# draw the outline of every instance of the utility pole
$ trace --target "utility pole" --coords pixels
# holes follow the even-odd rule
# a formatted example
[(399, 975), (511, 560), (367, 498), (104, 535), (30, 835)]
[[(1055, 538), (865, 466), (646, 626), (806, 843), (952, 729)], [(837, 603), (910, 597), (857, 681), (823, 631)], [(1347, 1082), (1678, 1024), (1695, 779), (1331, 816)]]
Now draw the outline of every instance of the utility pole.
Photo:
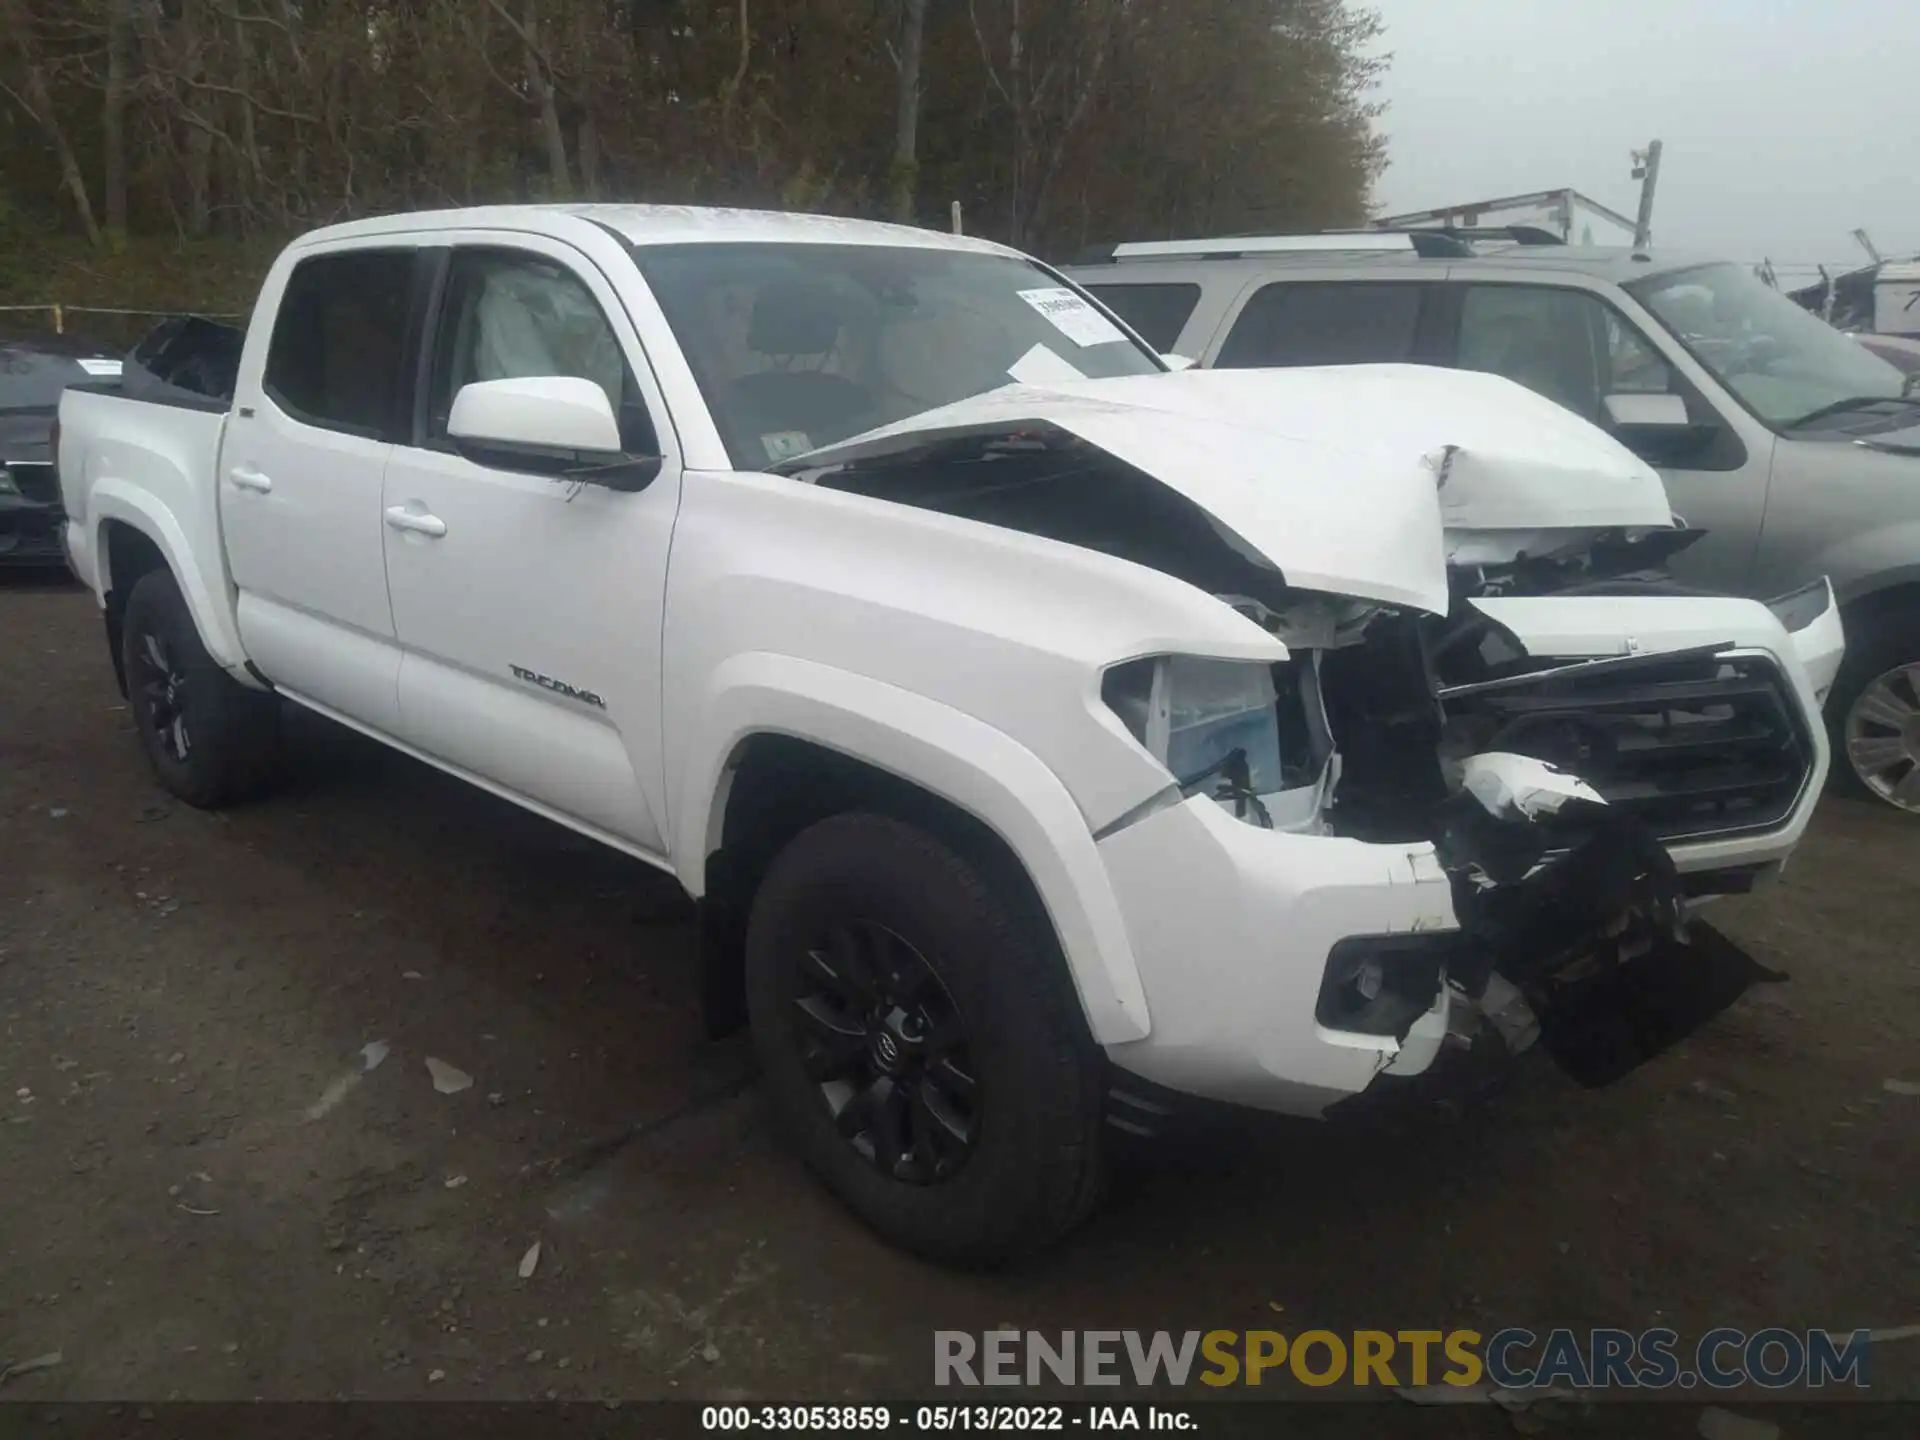
[(1663, 142), (1654, 138), (1644, 151), (1636, 150), (1631, 153), (1633, 164), (1632, 177), (1641, 181), (1641, 192), (1635, 230), (1634, 249), (1644, 250), (1651, 244), (1651, 222)]

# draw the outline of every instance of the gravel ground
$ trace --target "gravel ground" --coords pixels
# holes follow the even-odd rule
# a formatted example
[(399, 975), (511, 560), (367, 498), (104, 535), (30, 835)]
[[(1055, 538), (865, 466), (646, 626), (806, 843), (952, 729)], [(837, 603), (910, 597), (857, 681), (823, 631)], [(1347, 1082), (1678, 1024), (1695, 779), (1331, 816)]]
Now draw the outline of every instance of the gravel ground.
[[(91, 597), (63, 585), (0, 581), (0, 1361), (59, 1350), (62, 1364), (8, 1384), (9, 1399), (851, 1397), (917, 1394), (930, 1381), (933, 1328), (1436, 1328), (1529, 1325), (1884, 1327), (1920, 1322), (1920, 1096), (1920, 1039), (1920, 828), (1890, 812), (1830, 799), (1788, 878), (1764, 894), (1722, 904), (1720, 925), (1792, 981), (1752, 992), (1705, 1030), (1612, 1088), (1585, 1092), (1532, 1056), (1493, 1097), (1466, 1106), (1426, 1102), (1346, 1125), (1279, 1125), (1205, 1157), (1129, 1175), (1097, 1220), (1061, 1250), (1011, 1274), (949, 1274), (890, 1251), (853, 1224), (772, 1141), (743, 1047), (702, 1038), (688, 906), (664, 877), (329, 725), (298, 723), (298, 773), (273, 800), (218, 816), (175, 805), (151, 782), (115, 690)], [(1920, 1340), (1876, 1346), (1875, 1394), (1920, 1399)], [(471, 1085), (442, 1094), (428, 1062), (456, 1067)]]

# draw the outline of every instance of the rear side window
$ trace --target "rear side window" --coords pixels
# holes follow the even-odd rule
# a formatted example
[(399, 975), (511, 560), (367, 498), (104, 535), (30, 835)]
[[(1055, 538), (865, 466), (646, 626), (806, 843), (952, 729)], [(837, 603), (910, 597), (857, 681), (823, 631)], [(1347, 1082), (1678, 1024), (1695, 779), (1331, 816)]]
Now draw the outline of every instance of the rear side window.
[(1191, 283), (1130, 284), (1092, 285), (1085, 287), (1130, 326), (1151, 346), (1164, 353), (1172, 350), (1200, 299), (1201, 286)]
[(293, 418), (308, 425), (379, 439), (392, 435), (402, 402), (402, 365), (405, 349), (413, 258), (412, 250), (368, 250), (321, 256), (302, 261), (294, 269), (280, 303), (267, 359), (264, 387), (268, 396)]
[(1217, 368), (1256, 368), (1404, 362), (1413, 356), (1424, 285), (1386, 282), (1349, 283), (1283, 282), (1262, 287), (1244, 306), (1215, 363)]

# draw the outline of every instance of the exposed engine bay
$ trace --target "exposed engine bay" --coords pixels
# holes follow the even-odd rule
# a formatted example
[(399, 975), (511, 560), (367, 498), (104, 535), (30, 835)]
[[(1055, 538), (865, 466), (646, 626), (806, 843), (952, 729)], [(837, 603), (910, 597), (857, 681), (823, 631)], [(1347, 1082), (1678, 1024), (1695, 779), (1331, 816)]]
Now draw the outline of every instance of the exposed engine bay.
[[(1277, 634), (1323, 641), (1273, 668), (1272, 727), (1255, 723), (1251, 711), (1212, 723), (1238, 742), (1223, 756), (1188, 743), (1179, 776), (1188, 793), (1205, 792), (1248, 823), (1377, 841), (1430, 841), (1452, 884), (1458, 935), (1368, 957), (1350, 979), (1370, 1031), (1385, 1024), (1402, 1039), (1444, 983), (1468, 1003), (1498, 1002), (1502, 1035), (1515, 1047), (1536, 1039), (1583, 1083), (1608, 1083), (1699, 1026), (1761, 978), (1780, 979), (1688, 914), (1692, 900), (1751, 887), (1747, 870), (1679, 875), (1667, 847), (1675, 839), (1776, 823), (1793, 806), (1809, 773), (1808, 748), (1768, 662), (1717, 643), (1669, 653), (1563, 663), (1539, 660), (1465, 600), (1447, 618), (1376, 612), (1363, 621), (1316, 596), (1266, 620)], [(1122, 715), (1145, 678), (1124, 668), (1109, 674)], [(1178, 662), (1160, 662), (1161, 683), (1179, 685)], [(1354, 1023), (1335, 1006), (1323, 1009), (1322, 1022)]]
[[(1674, 524), (1569, 531), (1545, 527), (1447, 534), (1444, 611), (1412, 605), (1295, 586), (1264, 550), (1210, 506), (1080, 436), (1042, 423), (864, 446), (839, 463), (806, 456), (790, 468), (805, 481), (1033, 534), (1143, 564), (1208, 591), (1285, 644), (1290, 658), (1271, 667), (1172, 655), (1142, 658), (1108, 670), (1105, 702), (1173, 776), (1180, 796), (1207, 794), (1241, 821), (1264, 828), (1382, 842), (1430, 842), (1451, 883), (1459, 931), (1356, 957), (1343, 997), (1323, 995), (1322, 1023), (1404, 1038), (1447, 985), (1458, 999), (1500, 1010), (1500, 1032), (1521, 1045), (1535, 1038), (1583, 1082), (1608, 1082), (1707, 1020), (1768, 971), (1687, 916), (1692, 899), (1750, 888), (1755, 875), (1737, 868), (1681, 877), (1666, 847), (1683, 839), (1767, 828), (1792, 811), (1812, 770), (1813, 744), (1773, 659), (1718, 640), (1655, 653), (1572, 659), (1536, 655), (1477, 601), (1521, 595), (1678, 595), (1658, 567), (1699, 536)], [(1444, 490), (1459, 458), (1452, 446), (1430, 456), (1431, 484)]]

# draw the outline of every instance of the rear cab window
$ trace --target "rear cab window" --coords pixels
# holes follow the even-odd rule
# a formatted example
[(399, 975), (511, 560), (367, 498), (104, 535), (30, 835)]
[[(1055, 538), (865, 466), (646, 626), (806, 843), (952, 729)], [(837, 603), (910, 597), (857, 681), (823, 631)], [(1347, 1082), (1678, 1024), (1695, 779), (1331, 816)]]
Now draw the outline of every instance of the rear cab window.
[(1430, 286), (1421, 282), (1351, 282), (1299, 280), (1267, 283), (1246, 301), (1213, 362), (1217, 368), (1259, 368), (1407, 362), (1415, 357), (1424, 298)]
[(1191, 282), (1163, 282), (1092, 285), (1083, 286), (1125, 322), (1151, 346), (1163, 353), (1173, 350), (1199, 302), (1202, 292), (1201, 286)]
[(378, 440), (395, 434), (409, 387), (403, 374), (416, 251), (410, 249), (358, 249), (309, 257), (297, 262), (278, 304), (265, 370), (263, 389), (272, 402), (298, 423)]

